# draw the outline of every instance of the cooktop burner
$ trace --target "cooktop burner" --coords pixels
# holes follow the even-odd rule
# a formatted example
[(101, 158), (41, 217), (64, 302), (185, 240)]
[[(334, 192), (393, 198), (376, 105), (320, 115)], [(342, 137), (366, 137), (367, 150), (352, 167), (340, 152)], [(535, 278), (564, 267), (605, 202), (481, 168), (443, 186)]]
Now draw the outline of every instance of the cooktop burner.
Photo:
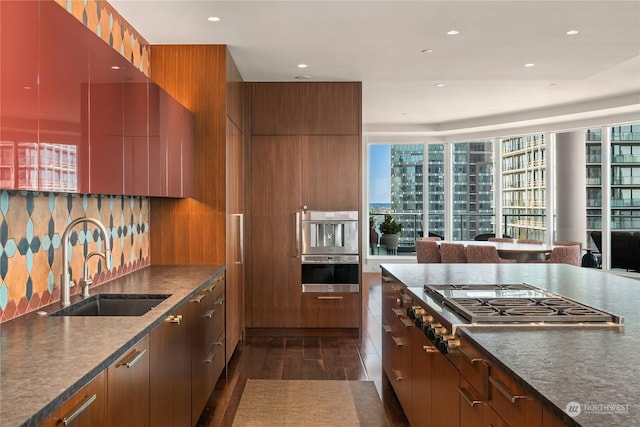
[(613, 315), (528, 284), (517, 284), (489, 285), (485, 284), (469, 285), (425, 285), (425, 291), (431, 295), (441, 304), (450, 308), (457, 314), (470, 323), (506, 323), (529, 322), (558, 323), (572, 323), (590, 322), (605, 323), (609, 322), (620, 323), (621, 319)]

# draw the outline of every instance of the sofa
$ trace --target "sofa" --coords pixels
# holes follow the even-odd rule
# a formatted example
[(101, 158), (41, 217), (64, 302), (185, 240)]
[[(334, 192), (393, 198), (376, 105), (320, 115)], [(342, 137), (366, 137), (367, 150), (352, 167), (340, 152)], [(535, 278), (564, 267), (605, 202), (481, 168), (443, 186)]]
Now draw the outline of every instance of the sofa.
[[(611, 268), (622, 268), (628, 270), (640, 271), (640, 232), (629, 232), (615, 231), (611, 233)], [(602, 231), (591, 231), (591, 237), (598, 250), (602, 252)]]

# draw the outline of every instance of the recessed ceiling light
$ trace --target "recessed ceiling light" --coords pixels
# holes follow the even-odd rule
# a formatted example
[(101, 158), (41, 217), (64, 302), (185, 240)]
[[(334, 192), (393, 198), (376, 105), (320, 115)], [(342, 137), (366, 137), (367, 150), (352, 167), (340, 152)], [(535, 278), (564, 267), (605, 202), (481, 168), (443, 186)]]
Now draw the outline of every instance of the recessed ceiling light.
[(212, 17), (208, 17), (207, 20), (212, 22), (216, 22), (220, 21), (220, 18), (216, 16), (210, 16)]
[(523, 65), (526, 67), (533, 67), (536, 65), (533, 63), (527, 63)]
[(24, 86), (23, 89), (27, 90), (31, 90), (33, 88), (30, 86)]
[(570, 30), (566, 32), (566, 35), (575, 35), (579, 34), (579, 31), (577, 30)]
[(442, 83), (438, 83), (434, 85), (437, 87), (443, 87), (446, 85)]
[(553, 86), (551, 87), (556, 86), (558, 85), (555, 83), (551, 83), (550, 86)]
[(300, 63), (302, 64), (298, 64), (297, 67), (300, 68), (306, 68), (309, 66), (306, 64)]
[(420, 53), (433, 53), (433, 49), (424, 49), (420, 51), (422, 52)]
[(455, 30), (451, 30), (446, 33), (449, 35), (458, 35), (459, 33), (459, 31)]
[(122, 68), (119, 66), (115, 65), (110, 67), (112, 68), (110, 69), (115, 70), (119, 70)]

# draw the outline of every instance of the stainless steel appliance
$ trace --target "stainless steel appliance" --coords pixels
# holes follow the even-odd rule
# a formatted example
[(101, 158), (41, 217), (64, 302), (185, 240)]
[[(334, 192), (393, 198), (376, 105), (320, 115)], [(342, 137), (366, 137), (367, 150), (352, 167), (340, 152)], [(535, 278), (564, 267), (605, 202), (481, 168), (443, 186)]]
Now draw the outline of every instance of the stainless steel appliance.
[(455, 347), (458, 343), (456, 332), (457, 327), (489, 327), (493, 326), (512, 327), (622, 327), (625, 320), (619, 316), (588, 306), (571, 299), (525, 283), (519, 284), (425, 285), (421, 303), (417, 304), (406, 294), (398, 303), (406, 308), (408, 317), (420, 328), (442, 353), (447, 353), (450, 347)]
[(354, 255), (358, 254), (358, 211), (310, 211), (304, 210), (301, 214), (301, 225), (302, 255), (312, 255), (349, 254)]
[(302, 275), (301, 275), (302, 292), (359, 292), (358, 211), (305, 211), (300, 214)]

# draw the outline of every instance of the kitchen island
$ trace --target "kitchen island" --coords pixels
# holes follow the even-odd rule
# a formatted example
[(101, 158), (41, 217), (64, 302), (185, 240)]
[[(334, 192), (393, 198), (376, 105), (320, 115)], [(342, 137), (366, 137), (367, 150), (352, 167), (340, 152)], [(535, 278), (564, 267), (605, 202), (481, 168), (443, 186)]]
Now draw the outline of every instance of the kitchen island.
[[(608, 274), (597, 270), (558, 264), (432, 264), (402, 265), (382, 264), (383, 275), (396, 280), (405, 286), (409, 296), (422, 304), (434, 304), (429, 294), (424, 291), (424, 285), (449, 284), (503, 284), (526, 283), (564, 296), (586, 305), (611, 313), (624, 319), (624, 325), (602, 326), (573, 325), (569, 326), (527, 325), (457, 326), (457, 336), (471, 343), (488, 359), (488, 363), (506, 373), (515, 383), (540, 402), (543, 408), (568, 425), (591, 426), (640, 426), (640, 405), (638, 401), (640, 369), (640, 313), (638, 309), (640, 298), (640, 281)], [(569, 405), (573, 405), (573, 417), (564, 412)], [(576, 402), (581, 409), (575, 413)], [(449, 351), (454, 355), (456, 351), (455, 347)]]
[[(223, 265), (211, 266), (153, 266), (145, 268), (91, 289), (91, 294), (171, 294), (166, 299), (142, 316), (130, 316), (106, 317), (84, 316), (71, 317), (46, 315), (61, 308), (59, 302), (43, 308), (41, 314), (33, 312), (0, 325), (0, 426), (37, 425), (52, 411), (123, 355), (137, 342), (163, 323), (176, 308), (186, 303), (203, 288), (209, 286), (226, 271)], [(71, 299), (72, 304), (82, 298), (75, 294)]]

